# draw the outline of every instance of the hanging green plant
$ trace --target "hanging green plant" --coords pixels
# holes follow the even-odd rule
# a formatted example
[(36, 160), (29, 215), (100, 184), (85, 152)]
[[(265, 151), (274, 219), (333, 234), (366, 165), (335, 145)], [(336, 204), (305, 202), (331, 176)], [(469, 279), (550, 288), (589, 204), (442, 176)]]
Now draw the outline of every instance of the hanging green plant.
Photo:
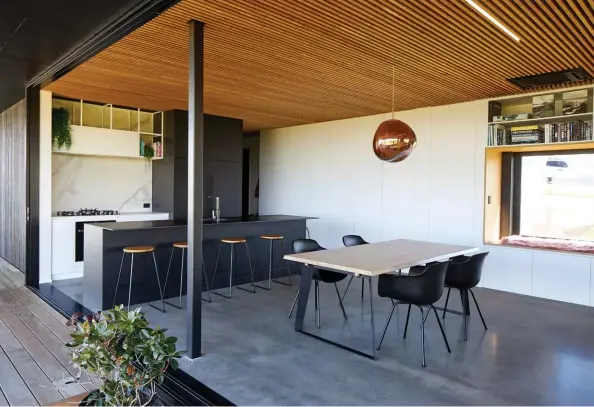
[(71, 148), (72, 142), (72, 131), (70, 123), (70, 114), (68, 110), (62, 107), (61, 108), (52, 108), (52, 144), (55, 149), (60, 150), (64, 147), (67, 151)]
[(148, 164), (149, 163), (150, 163), (154, 157), (155, 153), (154, 148), (150, 145), (144, 145), (143, 154), (144, 157)]

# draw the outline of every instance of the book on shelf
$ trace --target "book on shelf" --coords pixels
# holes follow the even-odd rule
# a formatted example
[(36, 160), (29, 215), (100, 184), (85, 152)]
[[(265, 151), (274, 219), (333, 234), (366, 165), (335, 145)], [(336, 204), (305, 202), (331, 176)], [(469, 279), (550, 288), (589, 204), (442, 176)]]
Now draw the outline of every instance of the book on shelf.
[(544, 127), (541, 125), (527, 125), (525, 126), (515, 126), (510, 129), (510, 134), (511, 144), (536, 143), (543, 143), (545, 139), (544, 133)]
[(514, 126), (510, 128), (506, 128), (504, 124), (490, 124), (488, 128), (488, 135), (487, 146), (497, 146), (514, 144), (543, 143), (555, 143), (579, 141), (589, 141), (594, 140), (593, 135), (593, 123), (580, 120), (575, 120), (563, 123), (556, 123), (540, 125), (534, 125)]
[(592, 122), (586, 122), (579, 120), (577, 121), (571, 121), (566, 123), (546, 124), (545, 127), (545, 142), (554, 143), (558, 142), (581, 141), (585, 141), (592, 140)]
[(154, 152), (155, 152), (154, 155), (155, 158), (162, 158), (162, 143), (160, 142), (156, 142), (153, 144)]
[(504, 145), (508, 144), (508, 131), (504, 125), (498, 124), (490, 124), (488, 130), (488, 135), (487, 146), (497, 146)]
[(516, 120), (521, 120), (532, 119), (533, 117), (532, 113), (520, 113), (516, 114), (512, 114), (504, 115), (493, 116), (493, 120), (494, 122), (498, 122)]

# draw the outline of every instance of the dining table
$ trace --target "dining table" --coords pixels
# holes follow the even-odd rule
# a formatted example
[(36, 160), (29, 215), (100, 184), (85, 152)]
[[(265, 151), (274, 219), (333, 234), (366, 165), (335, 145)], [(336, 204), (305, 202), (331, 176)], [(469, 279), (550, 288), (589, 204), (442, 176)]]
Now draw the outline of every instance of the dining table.
[[(285, 255), (283, 259), (301, 264), (301, 276), (294, 329), (298, 332), (362, 356), (372, 359), (376, 359), (374, 311), (373, 313), (373, 290), (372, 279), (377, 276), (389, 273), (400, 273), (405, 274), (409, 268), (439, 261), (445, 261), (457, 256), (470, 254), (478, 251), (478, 247), (457, 245), (407, 239), (398, 239), (387, 241), (333, 249)], [(369, 296), (372, 352), (370, 353), (321, 336), (315, 333), (304, 329), (304, 320), (307, 308), (312, 280), (316, 269), (327, 270), (349, 274), (353, 274), (358, 277), (369, 279)]]

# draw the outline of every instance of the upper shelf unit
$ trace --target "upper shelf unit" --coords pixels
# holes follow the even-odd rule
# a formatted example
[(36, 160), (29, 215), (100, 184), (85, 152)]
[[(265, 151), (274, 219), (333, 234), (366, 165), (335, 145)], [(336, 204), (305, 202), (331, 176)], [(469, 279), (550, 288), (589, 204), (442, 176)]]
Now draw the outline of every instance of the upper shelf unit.
[(516, 97), (490, 101), (488, 117), (487, 146), (492, 147), (543, 144), (559, 145), (559, 143), (567, 143), (589, 141), (593, 141), (592, 124), (594, 118), (593, 99), (594, 88), (590, 87)]
[(163, 159), (163, 125), (164, 117), (163, 113), (131, 108), (115, 106), (111, 104), (99, 104), (85, 101), (54, 98), (52, 102), (52, 108), (64, 108), (69, 111), (72, 130), (72, 146), (69, 151), (54, 150), (59, 153), (81, 155), (125, 157), (132, 158), (143, 158), (145, 145), (154, 149), (154, 159)]

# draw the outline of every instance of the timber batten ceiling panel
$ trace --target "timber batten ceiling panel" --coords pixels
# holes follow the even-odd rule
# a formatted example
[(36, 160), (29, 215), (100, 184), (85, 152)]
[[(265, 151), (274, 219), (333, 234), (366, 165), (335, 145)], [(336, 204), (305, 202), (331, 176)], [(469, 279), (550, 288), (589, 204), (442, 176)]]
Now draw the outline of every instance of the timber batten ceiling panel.
[(517, 43), (479, 14), (463, 0), (329, 0), (325, 1), (295, 0), (184, 0), (52, 84), (47, 89), (63, 96), (156, 110), (187, 109), (188, 20), (194, 19), (205, 22), (205, 113), (241, 118), (247, 131), (259, 130), (389, 112), (391, 105), (392, 75), (391, 66), (395, 67), (396, 111), (508, 95), (522, 91), (505, 79), (579, 67), (594, 75), (594, 2), (590, 0), (528, 1), (520, 0), (481, 0), (476, 2), (521, 38)]

